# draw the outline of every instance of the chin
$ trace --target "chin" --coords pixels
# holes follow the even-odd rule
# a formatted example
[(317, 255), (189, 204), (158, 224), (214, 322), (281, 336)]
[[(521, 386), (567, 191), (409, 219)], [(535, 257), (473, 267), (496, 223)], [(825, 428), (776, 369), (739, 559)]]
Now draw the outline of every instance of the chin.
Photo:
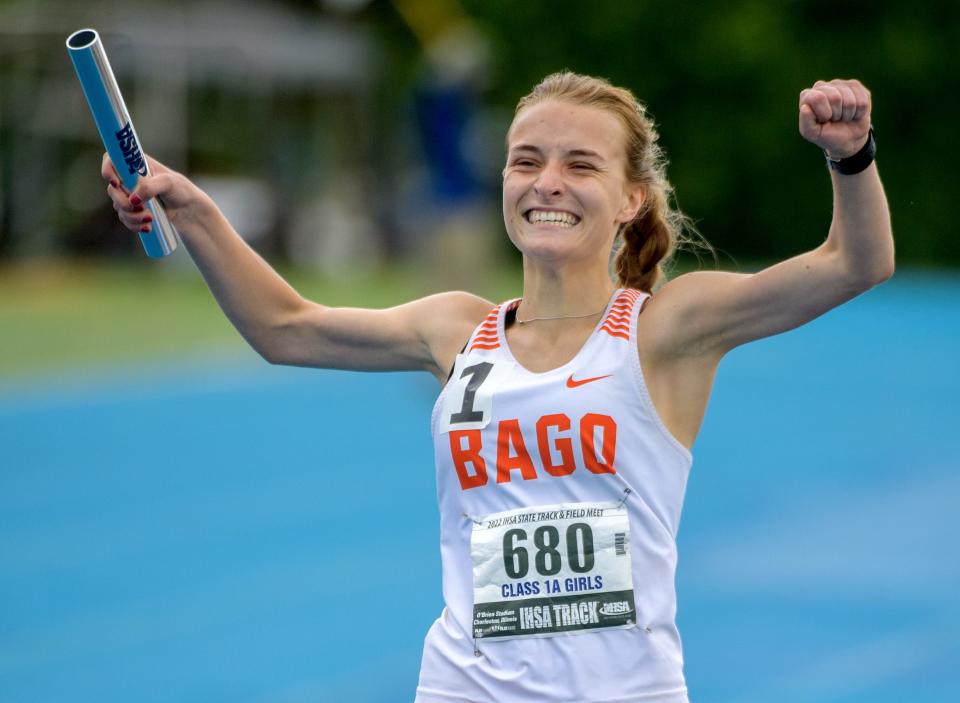
[(578, 247), (576, 242), (569, 240), (563, 241), (555, 237), (522, 237), (519, 241), (514, 238), (513, 243), (522, 254), (526, 258), (549, 263), (576, 260), (585, 258), (582, 246)]

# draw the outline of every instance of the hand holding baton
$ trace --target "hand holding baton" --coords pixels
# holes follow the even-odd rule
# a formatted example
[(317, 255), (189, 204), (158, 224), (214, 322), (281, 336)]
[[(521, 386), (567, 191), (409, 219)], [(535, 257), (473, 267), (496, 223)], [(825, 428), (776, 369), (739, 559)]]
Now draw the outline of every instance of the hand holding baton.
[[(126, 189), (133, 192), (140, 177), (149, 175), (147, 162), (143, 155), (137, 135), (97, 32), (92, 29), (81, 29), (69, 36), (66, 45), (104, 145)], [(144, 204), (154, 218), (150, 232), (140, 232), (141, 243), (149, 257), (163, 257), (173, 252), (177, 246), (177, 232), (167, 216), (159, 199), (155, 198)]]

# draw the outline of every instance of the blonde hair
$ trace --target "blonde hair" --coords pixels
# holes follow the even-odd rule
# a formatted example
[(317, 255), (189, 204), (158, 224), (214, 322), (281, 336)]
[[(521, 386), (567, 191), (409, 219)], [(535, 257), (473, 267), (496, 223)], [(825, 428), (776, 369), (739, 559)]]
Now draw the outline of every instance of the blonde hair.
[(646, 109), (629, 90), (614, 86), (604, 79), (564, 71), (548, 75), (518, 102), (515, 115), (527, 107), (546, 100), (556, 100), (608, 110), (621, 120), (626, 132), (626, 176), (629, 182), (643, 186), (644, 202), (634, 219), (622, 225), (614, 245), (615, 258), (613, 266), (619, 285), (651, 292), (665, 280), (664, 270), (677, 250), (689, 246), (714, 250), (696, 230), (691, 220), (672, 204), (673, 188), (666, 176), (666, 161), (653, 120), (647, 114)]

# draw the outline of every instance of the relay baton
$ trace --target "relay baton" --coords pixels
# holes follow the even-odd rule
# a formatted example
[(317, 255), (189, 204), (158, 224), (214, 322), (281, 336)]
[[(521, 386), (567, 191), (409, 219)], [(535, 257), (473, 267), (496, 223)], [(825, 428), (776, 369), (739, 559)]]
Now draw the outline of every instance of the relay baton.
[[(148, 165), (139, 144), (138, 138), (98, 34), (94, 29), (80, 29), (67, 38), (66, 45), (105, 148), (127, 190), (133, 191), (140, 177), (149, 175)], [(144, 204), (153, 217), (151, 232), (139, 232), (145, 253), (151, 257), (163, 257), (173, 252), (177, 246), (177, 232), (167, 216), (159, 199), (154, 198)]]

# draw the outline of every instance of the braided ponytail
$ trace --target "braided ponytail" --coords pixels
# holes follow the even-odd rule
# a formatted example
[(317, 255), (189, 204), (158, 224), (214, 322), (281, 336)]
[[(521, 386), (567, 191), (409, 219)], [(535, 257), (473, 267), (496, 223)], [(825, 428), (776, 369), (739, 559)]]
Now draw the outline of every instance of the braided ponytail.
[(675, 251), (677, 238), (673, 229), (665, 216), (665, 210), (669, 212), (663, 192), (648, 193), (646, 203), (636, 217), (622, 227), (619, 236), (619, 249), (615, 243), (616, 254), (614, 268), (620, 286), (651, 292), (663, 276), (663, 262), (668, 261)]
[(606, 80), (565, 71), (548, 75), (526, 96), (519, 101), (516, 113), (533, 104), (550, 99), (608, 110), (618, 117), (626, 130), (627, 181), (643, 186), (645, 200), (635, 219), (622, 226), (614, 245), (615, 258), (613, 266), (619, 286), (651, 292), (663, 282), (666, 268), (678, 248), (689, 246), (714, 250), (696, 230), (691, 220), (672, 205), (673, 188), (666, 176), (666, 160), (658, 141), (659, 136), (645, 108), (629, 90), (613, 86)]

